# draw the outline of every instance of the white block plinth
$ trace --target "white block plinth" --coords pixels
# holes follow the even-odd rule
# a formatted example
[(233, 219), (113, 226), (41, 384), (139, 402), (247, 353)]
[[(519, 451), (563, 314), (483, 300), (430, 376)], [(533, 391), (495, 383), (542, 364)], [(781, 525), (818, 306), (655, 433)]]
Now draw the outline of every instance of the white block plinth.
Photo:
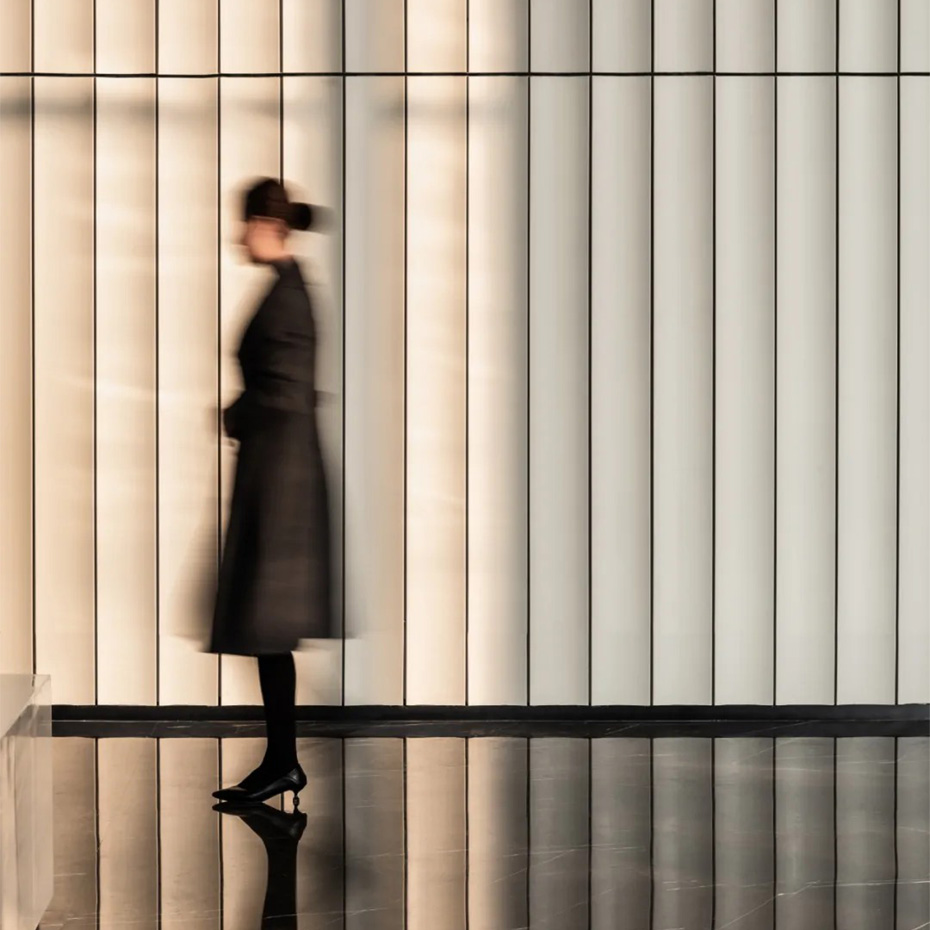
[(51, 689), (49, 675), (4, 675), (0, 676), (0, 930), (35, 930), (51, 900), (53, 885), (52, 813), (53, 789), (51, 733)]

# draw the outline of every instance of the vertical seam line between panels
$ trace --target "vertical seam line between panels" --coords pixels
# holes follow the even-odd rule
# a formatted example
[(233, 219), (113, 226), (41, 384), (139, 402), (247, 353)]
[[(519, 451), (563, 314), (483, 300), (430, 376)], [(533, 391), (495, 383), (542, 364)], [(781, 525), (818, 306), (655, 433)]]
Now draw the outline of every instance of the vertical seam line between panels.
[[(217, 820), (219, 899), (219, 924), (220, 930), (225, 930), (225, 910), (224, 906), (225, 888), (223, 843), (223, 819), (221, 815)], [(223, 774), (223, 741), (221, 736), (216, 740), (217, 744), (218, 786), (222, 788)]]
[[(35, 158), (36, 94), (35, 77), (31, 76), (30, 80), (30, 289), (31, 317), (30, 321), (31, 385), (31, 470), (32, 474), (31, 491), (31, 515), (32, 631), (32, 673), (37, 675), (38, 667), (37, 656), (36, 559), (36, 413), (35, 390), (36, 386), (35, 367), (36, 363), (35, 340), (36, 317), (35, 256), (36, 239), (35, 232)], [(30, 1), (30, 67), (35, 72), (35, 0)]]
[(404, 918), (404, 930), (408, 930), (409, 924), (410, 897), (409, 888), (409, 841), (408, 818), (409, 807), (408, 758), (408, 737), (403, 737), (402, 742), (402, 803), (403, 821), (402, 825), (403, 841), (403, 896)]
[(526, 444), (526, 658), (526, 691), (525, 700), (527, 707), (532, 704), (531, 688), (532, 682), (532, 642), (531, 619), (532, 597), (532, 568), (531, 564), (532, 542), (531, 508), (532, 498), (531, 443), (532, 439), (531, 418), (532, 393), (531, 388), (532, 354), (531, 340), (532, 310), (531, 201), (532, 137), (532, 10), (533, 0), (527, 0), (527, 127), (526, 218)]
[[(466, 0), (465, 13), (465, 55), (466, 61), (465, 92), (465, 299), (464, 398), (465, 434), (464, 463), (464, 684), (464, 705), (468, 706), (470, 702), (469, 673), (470, 589), (470, 467), (470, 252), (470, 38), (470, 0)], [(468, 895), (466, 890), (466, 925)]]
[(408, 483), (408, 365), (409, 346), (408, 341), (408, 190), (409, 168), (408, 136), (409, 126), (408, 77), (408, 0), (403, 0), (403, 54), (404, 60), (403, 93), (404, 133), (403, 148), (403, 216), (404, 220), (403, 239), (403, 493), (402, 527), (403, 539), (403, 600), (402, 631), (403, 640), (402, 661), (402, 703), (406, 706), (408, 702), (408, 511), (409, 504)]
[[(216, 215), (217, 224), (216, 259), (217, 288), (216, 297), (216, 372), (217, 436), (216, 440), (217, 468), (217, 508), (216, 513), (217, 569), (221, 566), (223, 539), (222, 474), (222, 437), (223, 433), (222, 414), (222, 265), (221, 242), (222, 200), (222, 161), (221, 157), (222, 79), (219, 75), (221, 68), (222, 42), (222, 28), (221, 0), (217, 0), (217, 39), (216, 124), (216, 192), (217, 196)], [(223, 655), (217, 655), (217, 706), (223, 705)]]
[(655, 29), (655, 0), (651, 0), (650, 21), (650, 185), (649, 316), (650, 363), (649, 368), (649, 422), (650, 426), (649, 451), (649, 522), (650, 528), (649, 541), (649, 706), (655, 705), (655, 510), (655, 422), (654, 401), (655, 381), (655, 298), (654, 290), (655, 280), (654, 256), (655, 252)]
[(901, 506), (901, 311), (901, 146), (902, 139), (901, 126), (901, 116), (902, 12), (901, 0), (897, 1), (897, 61), (896, 90), (896, 286), (896, 458), (895, 491), (895, 603), (894, 658), (894, 703), (898, 704), (900, 700), (900, 570), (901, 536), (900, 520)]
[[(347, 833), (346, 772), (346, 737), (340, 738), (341, 764), (341, 823), (342, 845), (341, 853), (342, 865), (342, 929), (346, 930), (347, 922), (347, 901), (348, 897), (347, 888), (348, 865), (347, 860)], [(342, 6), (344, 12), (345, 0), (343, 0)]]
[(531, 883), (532, 871), (532, 782), (531, 778), (532, 768), (532, 737), (527, 737), (526, 742), (526, 834), (527, 838), (526, 881), (526, 928), (532, 927), (531, 913), (532, 909)]
[(711, 928), (715, 928), (717, 919), (717, 805), (716, 790), (717, 786), (716, 779), (716, 744), (718, 740), (714, 737), (710, 737), (710, 751), (711, 755), (710, 772), (711, 820)]
[(279, 133), (279, 176), (282, 186), (285, 180), (284, 175), (284, 72), (283, 45), (283, 6), (284, 0), (278, 0), (278, 65), (279, 71), (278, 80), (279, 106), (278, 111)]
[(833, 918), (834, 930), (838, 929), (838, 915), (837, 911), (839, 870), (838, 865), (838, 818), (838, 740), (834, 736), (833, 741), (833, 864), (834, 868), (833, 879)]
[[(97, 78), (93, 77), (92, 114), (93, 201), (92, 205), (93, 217), (92, 247), (93, 251), (92, 280), (92, 374), (93, 396), (92, 429), (93, 433), (92, 448), (93, 545), (93, 619), (94, 629), (93, 668), (94, 704), (99, 703), (99, 624), (98, 607), (99, 601), (98, 582), (99, 578), (98, 563), (99, 548), (98, 543), (98, 393), (97, 386), (98, 362), (97, 317), (97, 267), (98, 263), (97, 244), (98, 169), (97, 158)], [(92, 15), (93, 34), (92, 41), (93, 69), (97, 73), (97, 2), (93, 0)]]
[(161, 570), (160, 547), (161, 538), (160, 451), (160, 282), (160, 179), (159, 164), (160, 140), (160, 84), (157, 76), (160, 65), (160, 5), (159, 0), (155, 0), (154, 19), (155, 66), (154, 139), (154, 196), (155, 206), (154, 229), (154, 262), (155, 266), (154, 291), (155, 397), (155, 439), (154, 516), (155, 520), (154, 537), (155, 573), (155, 705), (161, 705)]
[(840, 567), (839, 554), (839, 516), (840, 443), (839, 439), (840, 417), (839, 412), (840, 392), (840, 102), (840, 0), (835, 0), (836, 33), (835, 44), (835, 175), (834, 184), (835, 206), (835, 260), (834, 265), (835, 289), (834, 298), (835, 302), (834, 397), (834, 455), (835, 459), (834, 494), (834, 653), (833, 659), (834, 675), (834, 705), (839, 703), (839, 574)]
[[(655, 884), (655, 772), (655, 738), (649, 737), (649, 774), (650, 784), (649, 807), (649, 821), (650, 825), (649, 836), (649, 867), (650, 885), (649, 908), (649, 927), (654, 929), (656, 891)], [(654, 0), (653, 1), (653, 14), (654, 12)]]
[(717, 140), (716, 136), (717, 112), (716, 85), (717, 57), (716, 16), (717, 2), (713, 0), (712, 7), (712, 75), (711, 80), (712, 102), (712, 169), (711, 202), (712, 224), (711, 291), (712, 313), (712, 344), (711, 349), (712, 371), (711, 397), (712, 401), (711, 468), (711, 705), (716, 705), (717, 649), (716, 608), (716, 571), (717, 445), (717, 236), (716, 222), (717, 218), (716, 200), (717, 188)]
[(778, 926), (778, 902), (779, 896), (778, 889), (778, 833), (777, 810), (777, 749), (778, 739), (772, 736), (771, 798), (772, 804), (772, 917), (773, 930)]
[(341, 618), (340, 700), (342, 706), (346, 706), (346, 548), (346, 335), (347, 309), (346, 288), (346, 162), (347, 112), (346, 43), (346, 0), (341, 0), (341, 62), (342, 66), (341, 87), (341, 169), (340, 187), (341, 205), (341, 242), (340, 246), (341, 276), (341, 408), (341, 449), (340, 516), (341, 526), (340, 543), (342, 552), (339, 581), (341, 590), (340, 608)]
[[(593, 464), (592, 460), (593, 390), (592, 335), (594, 318), (593, 307), (593, 83), (593, 0), (588, 1), (588, 53), (589, 57), (588, 92), (588, 161), (587, 207), (588, 218), (587, 267), (587, 468), (587, 675), (588, 705), (593, 705), (593, 536), (592, 523), (593, 501)], [(590, 896), (589, 892), (589, 922), (590, 918)]]
[(100, 818), (100, 765), (99, 738), (94, 738), (94, 824), (95, 846), (95, 888), (96, 892), (95, 911), (96, 923), (99, 928), (101, 924), (101, 881), (100, 877), (101, 859)]
[(155, 859), (155, 867), (157, 887), (156, 896), (156, 927), (163, 927), (163, 899), (162, 834), (161, 805), (162, 794), (161, 789), (161, 739), (156, 737), (155, 742), (156, 763), (155, 772), (155, 790), (156, 794), (155, 817), (155, 842), (156, 846)]
[(773, 246), (773, 297), (772, 301), (773, 327), (773, 508), (772, 516), (773, 548), (772, 583), (772, 704), (777, 706), (778, 658), (778, 602), (777, 598), (778, 582), (778, 387), (778, 239), (779, 232), (778, 219), (778, 0), (773, 0), (773, 22), (774, 40), (773, 63), (774, 68), (773, 85)]

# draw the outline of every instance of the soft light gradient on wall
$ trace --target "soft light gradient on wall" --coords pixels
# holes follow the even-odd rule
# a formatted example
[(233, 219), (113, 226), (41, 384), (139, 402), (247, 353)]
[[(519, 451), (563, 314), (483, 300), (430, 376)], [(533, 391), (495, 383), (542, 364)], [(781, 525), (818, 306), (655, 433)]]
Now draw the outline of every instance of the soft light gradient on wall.
[(301, 196), (334, 209), (330, 232), (294, 237), (312, 284), (319, 329), (320, 419), (333, 499), (341, 638), (297, 653), (301, 704), (891, 704), (930, 700), (930, 331), (930, 179), (930, 13), (922, 0), (108, 0), (7, 0), (0, 9), (0, 410), (3, 450), (0, 480), (0, 669), (51, 673), (56, 704), (260, 704), (254, 659), (205, 655), (199, 647), (235, 461), (216, 414), (240, 389), (233, 350), (267, 276), (235, 255), (238, 186), (254, 175), (283, 175)]

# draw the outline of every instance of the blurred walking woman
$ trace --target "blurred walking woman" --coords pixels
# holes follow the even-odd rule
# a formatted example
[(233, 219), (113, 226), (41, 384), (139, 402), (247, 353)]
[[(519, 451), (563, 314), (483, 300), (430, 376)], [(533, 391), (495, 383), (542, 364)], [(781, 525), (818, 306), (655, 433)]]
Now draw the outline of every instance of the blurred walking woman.
[(213, 792), (220, 800), (254, 804), (291, 790), (295, 799), (307, 781), (296, 755), (294, 650), (300, 639), (331, 636), (329, 524), (325, 476), (316, 422), (314, 377), (316, 341), (312, 309), (301, 270), (287, 246), (290, 232), (310, 228), (312, 211), (309, 205), (291, 202), (283, 184), (264, 178), (245, 192), (242, 243), (251, 261), (273, 267), (275, 278), (244, 332), (238, 353), (245, 388), (237, 400), (222, 413), (225, 433), (239, 443), (234, 487), (217, 588), (210, 652), (256, 656), (267, 727), (267, 748), (260, 766), (236, 786)]

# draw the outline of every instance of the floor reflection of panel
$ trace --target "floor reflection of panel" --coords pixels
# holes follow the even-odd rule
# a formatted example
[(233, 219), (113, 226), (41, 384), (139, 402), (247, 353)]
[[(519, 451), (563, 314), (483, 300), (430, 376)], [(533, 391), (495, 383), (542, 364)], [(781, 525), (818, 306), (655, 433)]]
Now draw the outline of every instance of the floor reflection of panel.
[(920, 927), (930, 913), (930, 883), (926, 880), (930, 872), (930, 748), (930, 739), (920, 738), (900, 738), (897, 742), (896, 770), (897, 814), (896, 842), (897, 846), (897, 930)]
[(543, 739), (531, 739), (529, 762), (530, 820), (529, 925), (535, 930), (587, 930), (589, 923), (589, 868), (590, 818), (589, 793), (590, 741), (583, 739)]
[(651, 853), (651, 741), (647, 739), (598, 739), (592, 745), (591, 927), (595, 930), (639, 930), (648, 926), (651, 903), (650, 857)]
[(796, 930), (820, 930), (834, 925), (835, 833), (834, 805), (835, 741), (831, 739), (807, 738), (795, 740), (780, 740), (776, 747), (776, 872), (777, 878), (776, 925)]
[(528, 741), (521, 739), (472, 739), (468, 747), (468, 910), (470, 930), (508, 930), (528, 926), (527, 899), (528, 838), (527, 807), (527, 777)]
[(345, 930), (397, 930), (405, 926), (405, 817), (404, 802), (405, 758), (404, 741), (396, 739), (347, 740), (345, 746), (345, 793), (346, 873)]
[(98, 746), (99, 889), (99, 927), (151, 926), (158, 911), (158, 880), (157, 741), (149, 739), (99, 739)]
[(770, 930), (774, 920), (774, 852), (773, 739), (718, 739), (714, 741), (715, 857), (715, 916), (718, 927), (732, 926), (747, 930)]
[(218, 745), (215, 739), (164, 739), (159, 741), (159, 861), (161, 897), (160, 906), (162, 930), (218, 930), (221, 924), (219, 817), (212, 809), (211, 792), (216, 789), (218, 778)]

